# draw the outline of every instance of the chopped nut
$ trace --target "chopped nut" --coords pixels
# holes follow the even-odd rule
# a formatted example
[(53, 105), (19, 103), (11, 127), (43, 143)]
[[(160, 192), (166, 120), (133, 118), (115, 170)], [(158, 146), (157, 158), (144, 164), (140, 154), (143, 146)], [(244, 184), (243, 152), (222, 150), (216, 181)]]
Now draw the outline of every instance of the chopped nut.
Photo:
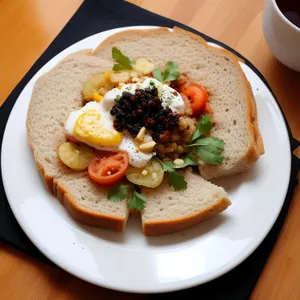
[(156, 144), (154, 141), (152, 141), (150, 142), (144, 143), (140, 145), (139, 149), (142, 151), (147, 152), (151, 152)]
[(144, 139), (145, 134), (146, 132), (146, 128), (144, 127), (142, 127), (137, 135), (135, 139), (142, 142)]
[(184, 161), (182, 159), (178, 159), (178, 158), (173, 161), (173, 162), (176, 166), (180, 166), (184, 164)]
[(136, 77), (134, 77), (133, 79), (132, 77), (132, 82), (135, 83), (140, 82), (140, 79)]

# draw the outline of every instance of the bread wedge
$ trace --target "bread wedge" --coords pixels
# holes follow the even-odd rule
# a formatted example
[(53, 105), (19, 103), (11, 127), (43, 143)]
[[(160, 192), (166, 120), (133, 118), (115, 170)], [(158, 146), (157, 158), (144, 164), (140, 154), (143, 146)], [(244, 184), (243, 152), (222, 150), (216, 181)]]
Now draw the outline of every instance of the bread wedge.
[(205, 180), (198, 175), (193, 173), (189, 168), (183, 172), (185, 179), (188, 183), (187, 189), (183, 191), (175, 191), (168, 186), (167, 179), (156, 189), (151, 189), (143, 188), (142, 192), (148, 199), (146, 206), (141, 215), (144, 234), (148, 236), (154, 236), (172, 233), (191, 227), (200, 222), (225, 210), (231, 203), (224, 189), (213, 184)]
[(204, 39), (199, 36), (175, 27), (172, 32), (165, 28), (146, 30), (129, 30), (114, 34), (105, 40), (93, 51), (93, 55), (108, 60), (112, 59), (112, 47), (117, 47), (132, 60), (142, 57), (163, 69), (168, 61), (173, 61), (179, 65), (179, 71), (186, 74), (196, 83), (205, 87), (209, 94), (210, 103), (214, 113), (215, 126), (211, 132), (211, 136), (223, 139), (225, 143), (224, 156), (224, 162), (218, 165), (212, 165), (204, 164), (200, 169), (201, 174), (205, 179), (234, 174), (245, 171), (264, 153), (263, 141), (258, 127), (256, 105), (251, 88), (239, 64), (239, 59), (233, 54), (225, 50), (208, 45)]
[(82, 86), (85, 80), (95, 73), (112, 69), (112, 63), (99, 58), (90, 56), (90, 50), (80, 52), (70, 55), (60, 62), (49, 72), (39, 78), (34, 86), (27, 117), (27, 131), (29, 143), (32, 150), (37, 165), (50, 191), (59, 198), (69, 212), (76, 220), (89, 225), (112, 229), (118, 231), (124, 231), (129, 213), (126, 201), (116, 203), (108, 200), (107, 195), (108, 188), (96, 184), (91, 181), (86, 172), (78, 172), (72, 171), (62, 164), (58, 156), (57, 150), (58, 146), (66, 140), (64, 124), (70, 112), (81, 108), (83, 104), (81, 93)]

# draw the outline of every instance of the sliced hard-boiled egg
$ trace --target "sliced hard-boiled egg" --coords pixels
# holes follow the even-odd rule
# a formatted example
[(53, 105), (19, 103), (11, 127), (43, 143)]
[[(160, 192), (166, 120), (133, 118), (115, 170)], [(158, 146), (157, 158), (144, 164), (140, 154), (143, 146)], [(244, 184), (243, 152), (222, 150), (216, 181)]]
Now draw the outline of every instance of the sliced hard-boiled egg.
[(115, 146), (120, 144), (122, 140), (122, 134), (112, 129), (107, 126), (107, 120), (101, 121), (101, 115), (104, 115), (99, 110), (93, 109), (89, 109), (82, 113), (78, 118), (73, 129), (73, 132), (76, 138), (81, 138), (90, 143), (94, 145), (103, 146)]
[[(127, 152), (129, 157), (129, 164), (134, 167), (142, 167), (156, 154), (153, 152), (144, 152), (139, 149), (140, 143), (132, 138), (130, 135), (120, 133), (113, 128), (113, 116), (111, 116), (108, 109), (102, 104), (104, 104), (103, 99), (100, 103), (96, 102), (89, 102), (82, 108), (70, 114), (65, 124), (65, 129), (68, 136), (74, 137), (78, 140), (96, 149), (106, 151), (115, 151), (122, 150)], [(151, 139), (151, 136), (146, 136), (146, 138)]]

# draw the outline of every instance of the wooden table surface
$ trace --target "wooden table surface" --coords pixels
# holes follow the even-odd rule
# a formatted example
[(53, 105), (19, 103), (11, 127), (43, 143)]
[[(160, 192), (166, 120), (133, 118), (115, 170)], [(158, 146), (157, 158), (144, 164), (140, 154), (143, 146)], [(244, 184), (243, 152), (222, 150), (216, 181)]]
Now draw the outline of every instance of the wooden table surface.
[[(152, 11), (184, 23), (231, 46), (250, 60), (263, 74), (278, 98), (290, 125), (294, 137), (300, 140), (300, 73), (293, 72), (282, 65), (272, 56), (265, 42), (262, 32), (261, 23), (264, 0), (156, 0), (130, 0), (135, 4)], [(9, 94), (68, 21), (83, 1), (81, 0), (0, 0), (0, 103), (1, 105)], [(43, 263), (3, 243), (0, 243), (0, 299), (42, 300), (47, 299), (106, 299), (146, 299), (145, 295), (133, 295), (117, 292), (94, 286), (82, 281), (63, 271)], [(299, 284), (300, 272), (300, 243), (298, 239), (300, 235), (300, 191), (299, 186), (295, 192), (286, 221), (276, 245), (257, 283), (252, 295), (252, 299), (300, 299), (300, 288)]]

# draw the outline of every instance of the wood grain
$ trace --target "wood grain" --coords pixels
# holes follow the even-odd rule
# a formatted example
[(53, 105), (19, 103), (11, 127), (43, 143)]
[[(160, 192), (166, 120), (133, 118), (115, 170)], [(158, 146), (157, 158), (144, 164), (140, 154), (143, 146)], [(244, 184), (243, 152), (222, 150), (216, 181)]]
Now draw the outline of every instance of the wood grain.
[[(169, 0), (165, 1), (157, 0), (131, 0), (131, 2), (144, 8), (186, 24), (231, 46), (248, 58), (263, 74), (276, 94), (291, 127), (294, 137), (300, 139), (299, 97), (300, 93), (300, 73), (293, 72), (279, 63), (270, 52), (263, 37), (261, 26), (262, 10), (265, 0)], [(1, 40), (0, 49), (0, 105), (31, 66), (47, 47), (80, 5), (83, 0), (0, 0), (0, 36)], [(121, 293), (90, 285), (61, 270), (38, 261), (0, 242), (0, 299), (14, 299), (35, 300), (54, 299), (58, 300), (67, 299), (146, 299), (146, 296)], [(298, 282), (300, 275), (300, 244), (297, 240), (300, 236), (300, 187), (295, 190), (292, 204), (284, 226), (276, 245), (252, 294), (252, 299), (300, 299), (300, 290)]]

